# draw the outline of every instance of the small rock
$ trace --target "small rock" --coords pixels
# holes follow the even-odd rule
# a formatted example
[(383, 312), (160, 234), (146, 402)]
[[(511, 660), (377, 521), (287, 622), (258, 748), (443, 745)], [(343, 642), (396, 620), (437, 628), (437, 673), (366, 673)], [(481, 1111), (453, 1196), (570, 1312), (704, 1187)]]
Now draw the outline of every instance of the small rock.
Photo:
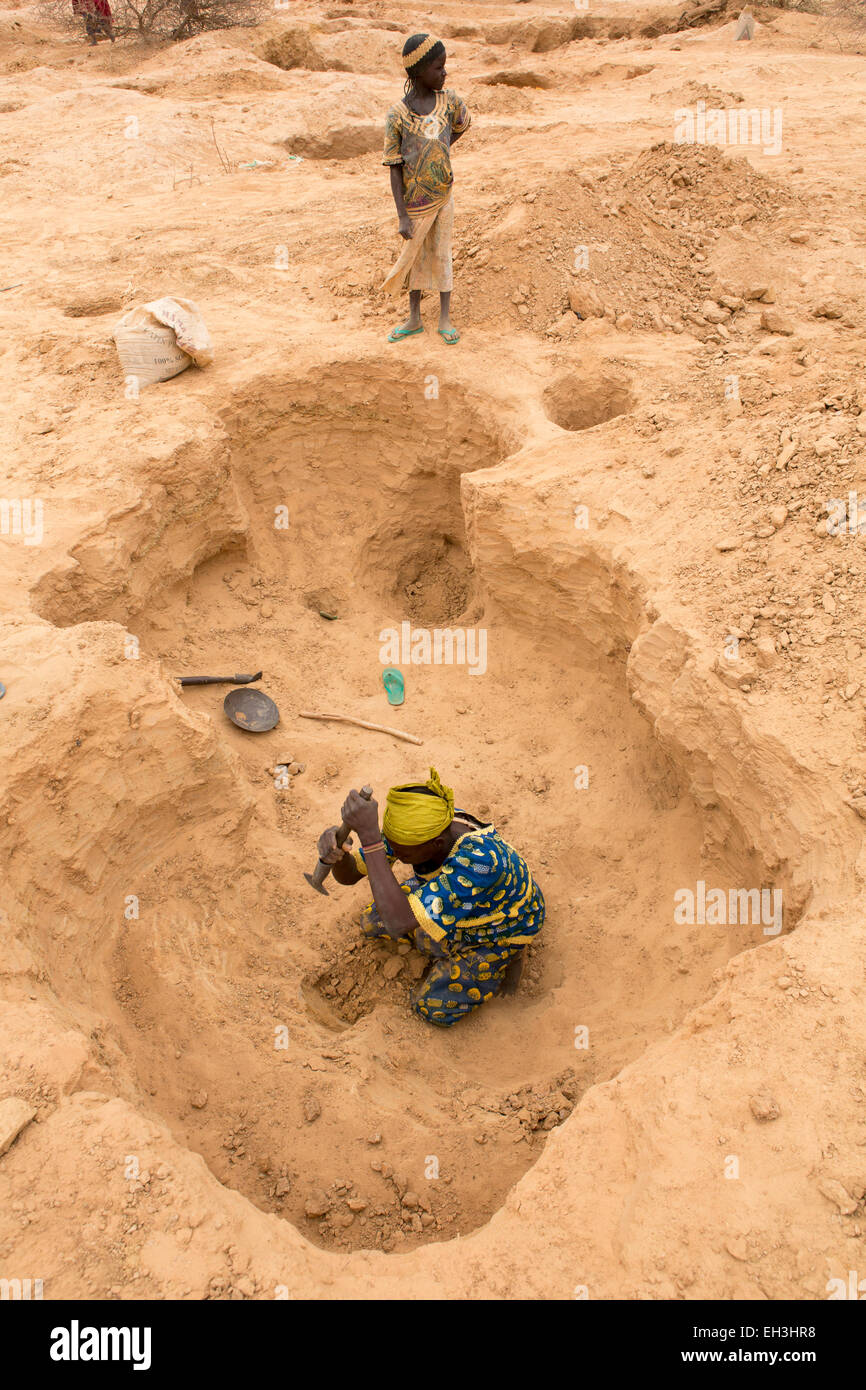
[(304, 1118), (307, 1123), (312, 1123), (321, 1116), (321, 1106), (318, 1100), (315, 1096), (308, 1096), (303, 1101), (302, 1109)]
[(776, 468), (780, 470), (786, 468), (788, 464), (796, 452), (799, 446), (797, 441), (790, 441), (785, 444), (776, 460)]
[(771, 509), (770, 514), (770, 521), (772, 525), (776, 530), (781, 529), (784, 525), (788, 515), (788, 508), (782, 504)]
[(288, 771), (291, 776), (296, 776), (301, 774), (305, 769), (305, 764), (293, 761), (288, 764)]
[(739, 549), (740, 541), (735, 537), (730, 536), (723, 538), (716, 543), (716, 550), (723, 553)]
[(304, 1208), (306, 1216), (311, 1219), (319, 1218), (327, 1214), (330, 1208), (330, 1200), (325, 1192), (319, 1191), (312, 1194), (306, 1200)]
[(412, 979), (416, 981), (420, 979), (424, 972), (428, 962), (427, 957), (420, 953), (412, 952), (408, 959), (409, 971)]
[(768, 668), (775, 664), (777, 656), (774, 640), (768, 636), (763, 636), (758, 638), (754, 644), (756, 661), (759, 667)]
[(730, 316), (729, 312), (725, 309), (720, 307), (713, 301), (708, 299), (702, 303), (700, 310), (701, 315), (710, 323), (715, 324), (719, 324), (726, 323)]
[(794, 231), (789, 234), (789, 241), (795, 244), (801, 245), (807, 243), (809, 238), (808, 232), (801, 230)]
[(274, 606), (271, 601), (266, 599), (261, 603), (259, 611), (262, 618), (268, 619), (274, 616)]
[(391, 956), (385, 963), (383, 967), (383, 974), (385, 979), (390, 980), (394, 979), (402, 970), (404, 963), (403, 957), (395, 956)]
[(420, 1198), (415, 1192), (410, 1190), (405, 1193), (402, 1198), (402, 1205), (411, 1210), (417, 1209), (420, 1205)]
[(741, 1236), (732, 1238), (726, 1242), (726, 1248), (728, 1252), (732, 1257), (741, 1262), (746, 1262), (749, 1258), (748, 1246), (744, 1237)]
[(283, 1197), (289, 1194), (291, 1184), (288, 1178), (281, 1176), (276, 1181), (273, 1194), (277, 1197)]
[(829, 300), (825, 300), (816, 305), (812, 312), (815, 317), (821, 317), (834, 320), (842, 317), (843, 311), (842, 307), (837, 302)]
[(208, 1093), (202, 1089), (201, 1091), (192, 1096), (190, 1102), (193, 1108), (200, 1109), (205, 1108), (208, 1102)]
[(837, 1206), (840, 1213), (845, 1215), (852, 1214), (857, 1210), (858, 1202), (854, 1200), (845, 1187), (836, 1180), (828, 1178), (821, 1178), (818, 1182), (818, 1188), (822, 1195)]
[(368, 1136), (366, 1143), (372, 1146), (376, 1146), (382, 1142), (382, 1135), (378, 1131)]
[(762, 311), (760, 322), (762, 328), (769, 332), (786, 336), (791, 336), (794, 332), (794, 325), (790, 319), (776, 310), (770, 310)]
[(568, 299), (571, 310), (581, 318), (603, 317), (603, 305), (593, 286), (589, 284), (580, 284), (571, 287), (568, 292)]
[(368, 1204), (366, 1199), (359, 1197), (351, 1197), (347, 1199), (347, 1205), (352, 1213), (358, 1213), (362, 1212), (367, 1208)]
[(573, 316), (569, 313), (565, 313), (547, 328), (547, 333), (554, 336), (562, 336), (577, 329)]
[(771, 1094), (764, 1092), (753, 1096), (749, 1102), (751, 1111), (755, 1119), (762, 1122), (766, 1122), (777, 1119), (780, 1113), (778, 1104)]

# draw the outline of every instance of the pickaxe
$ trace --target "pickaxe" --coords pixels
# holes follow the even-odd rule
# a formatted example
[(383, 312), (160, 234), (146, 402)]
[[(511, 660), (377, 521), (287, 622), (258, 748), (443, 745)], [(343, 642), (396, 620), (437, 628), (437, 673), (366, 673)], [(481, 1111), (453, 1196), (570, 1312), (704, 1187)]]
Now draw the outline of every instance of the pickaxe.
[[(329, 896), (328, 892), (324, 885), (324, 881), (330, 873), (333, 866), (319, 859), (312, 874), (307, 873), (303, 874), (307, 881), (316, 891), (325, 896)], [(345, 840), (351, 832), (351, 828), (343, 820), (336, 834), (336, 847), (341, 848)], [(371, 786), (365, 785), (360, 790), (360, 795), (367, 800), (371, 799), (373, 792)]]

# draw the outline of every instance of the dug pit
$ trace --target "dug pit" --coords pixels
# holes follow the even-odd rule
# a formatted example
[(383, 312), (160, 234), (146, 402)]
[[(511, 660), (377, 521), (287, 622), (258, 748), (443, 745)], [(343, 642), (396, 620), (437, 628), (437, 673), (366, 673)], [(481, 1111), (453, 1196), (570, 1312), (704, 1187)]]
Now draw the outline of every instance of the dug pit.
[(634, 404), (633, 395), (628, 384), (623, 380), (607, 374), (569, 372), (562, 375), (545, 390), (544, 401), (548, 417), (563, 430), (574, 432), (586, 430), (607, 422), (627, 412)]
[[(160, 659), (168, 675), (263, 669), (262, 685), (283, 711), (279, 728), (257, 738), (229, 726), (220, 709), (224, 688), (189, 688), (183, 702), (216, 721), (233, 759), (235, 798), (191, 829), (178, 803), (171, 850), (155, 857), (135, 887), (141, 915), (115, 934), (89, 1004), (110, 1022), (106, 1057), (128, 1097), (159, 1115), (223, 1182), (327, 1247), (396, 1250), (473, 1231), (493, 1214), (589, 1085), (613, 1077), (712, 991), (714, 974), (730, 956), (764, 941), (761, 926), (684, 931), (673, 919), (674, 894), (684, 883), (767, 883), (769, 873), (732, 822), (695, 804), (686, 780), (629, 696), (626, 657), (636, 631), (610, 631), (610, 655), (564, 647), (547, 586), (521, 571), (523, 603), (519, 617), (480, 567), (463, 518), (468, 484), (518, 444), (497, 425), (493, 406), (452, 387), (431, 401), (400, 377), (339, 365), (313, 378), (262, 383), (226, 412), (233, 480), (247, 516), (245, 545), (213, 554), (129, 621), (144, 657)], [(548, 919), (515, 998), (492, 1003), (454, 1030), (431, 1030), (407, 1006), (417, 967), (406, 952), (359, 941), (356, 916), (368, 898), (362, 886), (317, 897), (302, 878), (315, 861), (317, 832), (337, 821), (346, 789), (370, 782), (380, 800), (391, 783), (424, 775), (431, 762), (455, 789), (458, 805), (494, 822), (525, 856), (547, 898)], [(405, 664), (406, 703), (392, 710), (381, 688), (383, 634), (405, 622), (486, 632), (486, 667)], [(299, 719), (300, 709), (340, 711), (396, 726), (425, 740), (421, 748), (368, 731)], [(596, 558), (592, 575), (574, 576), (580, 593), (611, 581)], [(76, 979), (66, 978), (68, 1003), (78, 1003)]]

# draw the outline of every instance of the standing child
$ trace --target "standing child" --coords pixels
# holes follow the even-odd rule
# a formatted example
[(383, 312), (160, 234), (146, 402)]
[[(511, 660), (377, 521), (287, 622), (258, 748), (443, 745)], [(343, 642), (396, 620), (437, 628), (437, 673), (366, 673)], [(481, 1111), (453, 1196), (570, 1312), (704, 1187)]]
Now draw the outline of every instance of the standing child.
[(390, 166), (391, 187), (399, 219), (398, 231), (406, 243), (382, 288), (396, 294), (409, 290), (410, 311), (408, 320), (389, 334), (390, 343), (424, 331), (419, 310), (423, 291), (440, 291), (440, 315), (438, 331), (448, 345), (460, 340), (449, 319), (452, 284), (451, 234), (453, 222), (452, 173), (449, 149), (470, 126), (470, 117), (464, 102), (451, 90), (444, 90), (446, 51), (441, 41), (425, 33), (411, 36), (402, 49), (407, 76), (404, 98), (387, 113), (383, 164)]

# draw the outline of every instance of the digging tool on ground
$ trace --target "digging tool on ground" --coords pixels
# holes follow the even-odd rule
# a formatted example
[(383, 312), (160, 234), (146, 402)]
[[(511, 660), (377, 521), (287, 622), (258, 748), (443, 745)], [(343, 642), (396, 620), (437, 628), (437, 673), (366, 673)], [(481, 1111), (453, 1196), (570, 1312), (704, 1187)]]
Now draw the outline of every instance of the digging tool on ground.
[[(328, 892), (324, 885), (324, 881), (330, 873), (333, 866), (319, 859), (317, 864), (312, 874), (304, 873), (305, 879), (316, 891), (325, 896), (329, 896)], [(350, 833), (350, 828), (345, 821), (342, 821), (336, 836), (337, 845), (340, 849)], [(366, 785), (360, 789), (360, 795), (369, 801), (372, 796), (372, 786)]]
[(260, 670), (257, 674), (237, 674), (233, 676), (196, 676), (179, 678), (182, 686), (221, 684), (241, 685), (259, 681), (264, 673)]

